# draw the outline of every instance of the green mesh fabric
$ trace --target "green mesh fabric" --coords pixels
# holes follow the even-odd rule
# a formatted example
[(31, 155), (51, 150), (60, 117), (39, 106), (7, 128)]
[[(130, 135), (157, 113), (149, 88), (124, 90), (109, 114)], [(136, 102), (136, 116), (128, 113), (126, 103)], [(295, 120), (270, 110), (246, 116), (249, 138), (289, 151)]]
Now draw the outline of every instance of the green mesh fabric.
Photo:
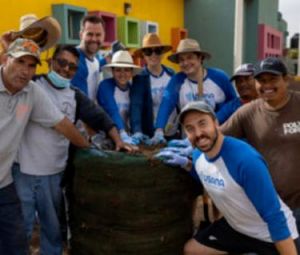
[(182, 254), (183, 245), (192, 235), (192, 206), (195, 196), (193, 187), (195, 184), (189, 175), (182, 169), (168, 167), (163, 164), (148, 159), (142, 155), (131, 155), (124, 153), (112, 152), (104, 153), (94, 150), (81, 150), (76, 154), (75, 165), (76, 171), (74, 183), (75, 200), (72, 208), (72, 254), (107, 255), (121, 254), (152, 255), (160, 254), (167, 255)]

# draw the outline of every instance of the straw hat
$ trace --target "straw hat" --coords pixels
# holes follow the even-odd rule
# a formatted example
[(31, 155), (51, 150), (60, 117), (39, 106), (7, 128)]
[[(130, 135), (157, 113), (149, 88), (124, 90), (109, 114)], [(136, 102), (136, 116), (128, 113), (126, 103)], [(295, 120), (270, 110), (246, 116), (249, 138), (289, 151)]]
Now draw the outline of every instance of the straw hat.
[(149, 34), (145, 34), (145, 35), (143, 38), (142, 47), (136, 50), (134, 53), (137, 56), (142, 56), (142, 53), (143, 49), (148, 48), (152, 48), (159, 47), (163, 48), (163, 52), (161, 53), (165, 53), (171, 50), (172, 48), (172, 46), (170, 45), (166, 45), (161, 43), (160, 39), (156, 33), (147, 33)]
[(133, 68), (133, 75), (135, 75), (141, 72), (142, 70), (142, 68), (136, 65), (134, 65), (133, 60), (129, 52), (127, 51), (119, 50), (121, 51), (118, 51), (113, 55), (111, 63), (103, 66), (103, 69), (106, 69), (111, 70), (112, 67), (131, 68)]
[(201, 54), (203, 57), (209, 59), (211, 56), (208, 52), (202, 51), (199, 44), (196, 40), (188, 38), (180, 40), (180, 41), (177, 48), (176, 53), (173, 54), (168, 57), (169, 60), (174, 63), (178, 63), (178, 55), (181, 53), (186, 53), (190, 52), (197, 53)]
[(42, 51), (46, 50), (54, 46), (60, 38), (61, 34), (61, 29), (60, 25), (57, 20), (52, 17), (48, 16), (39, 19), (33, 14), (28, 14), (20, 17), (20, 27), (18, 32), (13, 32), (13, 37), (16, 38), (22, 37), (23, 38), (30, 39), (36, 42), (40, 47)]

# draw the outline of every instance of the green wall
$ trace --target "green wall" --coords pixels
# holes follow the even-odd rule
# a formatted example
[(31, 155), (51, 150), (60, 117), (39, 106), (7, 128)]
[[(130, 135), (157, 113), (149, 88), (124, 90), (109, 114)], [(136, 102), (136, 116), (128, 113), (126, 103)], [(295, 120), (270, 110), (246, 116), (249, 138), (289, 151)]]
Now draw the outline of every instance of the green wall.
[(231, 76), (233, 69), (233, 57), (234, 35), (234, 24), (235, 4), (235, 0), (185, 0), (185, 13), (184, 18), (185, 24), (185, 28), (187, 28), (189, 33), (189, 37), (198, 40), (203, 50), (209, 51), (212, 55), (212, 59), (207, 64), (207, 65), (224, 69)]
[(244, 47), (243, 54), (243, 62), (251, 63), (255, 63), (257, 60), (257, 53), (258, 39), (257, 35), (258, 29), (258, 15), (259, 1), (257, 0), (247, 0), (244, 4), (244, 34), (243, 43)]
[(288, 35), (289, 35), (287, 22), (282, 18), (282, 15), (279, 11), (278, 13), (278, 24), (277, 29), (283, 33), (284, 39), (284, 48), (287, 48), (287, 39)]
[[(199, 41), (203, 49), (209, 51), (212, 55), (212, 59), (207, 63), (211, 66), (222, 68), (230, 75), (233, 70), (234, 35), (235, 3), (236, 0), (185, 0), (185, 5), (184, 18), (185, 26), (189, 32), (189, 37), (193, 38)], [(258, 24), (265, 24), (281, 31), (286, 30), (285, 21), (278, 18), (278, 0), (244, 0), (244, 22), (243, 43), (242, 62), (247, 62), (256, 63), (257, 59), (258, 45)]]
[[(279, 0), (259, 0), (259, 4), (258, 13), (259, 17), (258, 18), (258, 23), (261, 24), (266, 24), (273, 27), (273, 28), (277, 28), (278, 24), (277, 23), (277, 14), (279, 6), (278, 1)], [(285, 0), (281, 0), (283, 1)]]

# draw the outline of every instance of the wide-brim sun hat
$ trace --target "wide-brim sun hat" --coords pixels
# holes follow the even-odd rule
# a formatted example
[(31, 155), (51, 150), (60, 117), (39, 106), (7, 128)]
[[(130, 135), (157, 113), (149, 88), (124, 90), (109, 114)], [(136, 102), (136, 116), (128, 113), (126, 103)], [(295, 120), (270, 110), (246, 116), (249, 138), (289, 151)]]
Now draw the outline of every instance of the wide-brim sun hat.
[(32, 40), (36, 42), (39, 46), (42, 52), (56, 45), (61, 36), (61, 26), (55, 18), (48, 16), (39, 19), (33, 14), (28, 14), (20, 17), (20, 27), (19, 31), (13, 33), (13, 38), (24, 38)]
[(201, 55), (206, 59), (207, 59), (211, 58), (211, 54), (207, 52), (202, 50), (199, 43), (195, 40), (190, 38), (186, 38), (181, 40), (180, 41), (177, 48), (176, 53), (173, 54), (169, 56), (168, 57), (169, 60), (174, 63), (178, 63), (178, 58), (179, 54), (184, 53), (197, 53)]
[(128, 51), (121, 50), (119, 51), (118, 51), (113, 55), (111, 63), (103, 66), (103, 69), (109, 70), (110, 71), (112, 67), (131, 68), (133, 69), (133, 75), (135, 75), (141, 72), (142, 70), (142, 68), (134, 64), (133, 61), (132, 57)]
[(149, 48), (162, 48), (162, 54), (163, 54), (171, 50), (172, 49), (172, 45), (162, 44), (160, 39), (158, 35), (155, 33), (147, 33), (143, 38), (142, 47), (136, 50), (134, 53), (135, 56), (139, 56), (139, 57), (143, 56), (143, 50)]

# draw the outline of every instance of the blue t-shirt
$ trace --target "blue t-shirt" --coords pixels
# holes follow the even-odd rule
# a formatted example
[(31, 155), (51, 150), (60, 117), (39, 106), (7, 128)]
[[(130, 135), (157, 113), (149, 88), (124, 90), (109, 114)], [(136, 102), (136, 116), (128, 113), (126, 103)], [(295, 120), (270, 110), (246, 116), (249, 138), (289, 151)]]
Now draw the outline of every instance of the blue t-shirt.
[[(157, 128), (164, 128), (172, 111), (177, 107), (181, 109), (188, 103), (194, 101), (199, 100), (198, 94), (198, 86), (197, 82), (190, 80), (183, 72), (179, 72), (170, 80), (165, 90), (163, 95), (161, 104), (159, 109), (155, 126)], [(235, 90), (230, 82), (228, 77), (222, 70), (213, 68), (207, 68), (207, 74), (204, 78), (203, 83), (203, 97), (208, 101), (215, 111), (218, 111), (224, 104), (237, 97)]]
[(100, 83), (97, 95), (97, 100), (100, 106), (104, 107), (103, 108), (113, 120), (119, 130), (129, 130), (129, 119), (130, 96), (129, 94), (130, 86), (129, 83), (126, 89), (121, 89), (117, 84), (114, 78), (109, 78), (104, 80)]
[(268, 242), (274, 242), (286, 239), (291, 236), (294, 239), (298, 237), (297, 229), (295, 224), (295, 220), (290, 209), (281, 200), (275, 190), (266, 164), (261, 155), (252, 147), (246, 143), (237, 139), (230, 137), (225, 137), (220, 151), (216, 157), (208, 159), (205, 154), (196, 149), (193, 155), (193, 165), (192, 174), (197, 176), (201, 181), (204, 187), (218, 208), (232, 228), (239, 232), (251, 237)]

